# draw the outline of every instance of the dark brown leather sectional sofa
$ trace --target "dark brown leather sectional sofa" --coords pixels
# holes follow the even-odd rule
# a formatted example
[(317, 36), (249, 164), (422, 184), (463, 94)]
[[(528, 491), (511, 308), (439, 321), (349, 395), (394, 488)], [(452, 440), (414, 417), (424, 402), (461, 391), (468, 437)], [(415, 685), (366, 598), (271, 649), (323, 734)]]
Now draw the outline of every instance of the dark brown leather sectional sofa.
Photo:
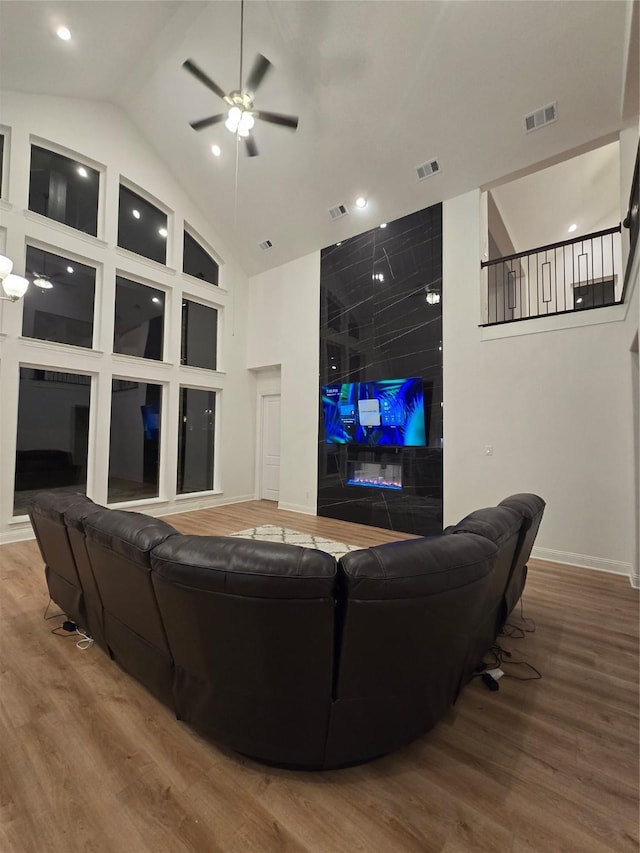
[(166, 523), (143, 514), (102, 508), (82, 495), (38, 494), (29, 513), (43, 558), (50, 597), (118, 663), (199, 733), (262, 761), (307, 769), (334, 768), (371, 759), (393, 750), (427, 731), (445, 714), (486, 653), (523, 590), (527, 563), (545, 505), (537, 495), (512, 495), (496, 507), (476, 511), (440, 536), (406, 540), (348, 553), (337, 563), (329, 554), (296, 546), (217, 536), (184, 536)]

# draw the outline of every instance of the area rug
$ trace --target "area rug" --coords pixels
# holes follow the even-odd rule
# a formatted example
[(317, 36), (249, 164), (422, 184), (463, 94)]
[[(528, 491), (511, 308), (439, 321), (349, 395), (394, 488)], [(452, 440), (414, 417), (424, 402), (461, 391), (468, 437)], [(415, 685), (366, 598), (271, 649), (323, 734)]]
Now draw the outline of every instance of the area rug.
[(331, 540), (314, 534), (304, 533), (272, 525), (264, 525), (229, 534), (235, 537), (297, 545), (303, 547), (321, 550), (330, 554), (337, 560), (349, 551), (358, 550), (360, 546), (351, 545)]

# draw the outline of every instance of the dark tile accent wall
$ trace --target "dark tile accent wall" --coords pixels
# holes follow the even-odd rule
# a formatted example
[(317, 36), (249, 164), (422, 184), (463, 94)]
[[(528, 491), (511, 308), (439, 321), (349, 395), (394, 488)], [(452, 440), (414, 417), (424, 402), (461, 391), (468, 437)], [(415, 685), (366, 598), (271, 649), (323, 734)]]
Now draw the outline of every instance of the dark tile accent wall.
[[(428, 536), (442, 532), (442, 204), (438, 204), (325, 249), (321, 252), (320, 323), (320, 384), (418, 377), (424, 379), (427, 443), (425, 447), (367, 447), (326, 443), (322, 407), (319, 401), (319, 444), (318, 515)], [(402, 490), (347, 485), (347, 472), (353, 470), (354, 464), (362, 468), (364, 463), (401, 466)], [(440, 301), (428, 303), (427, 292), (440, 295)]]

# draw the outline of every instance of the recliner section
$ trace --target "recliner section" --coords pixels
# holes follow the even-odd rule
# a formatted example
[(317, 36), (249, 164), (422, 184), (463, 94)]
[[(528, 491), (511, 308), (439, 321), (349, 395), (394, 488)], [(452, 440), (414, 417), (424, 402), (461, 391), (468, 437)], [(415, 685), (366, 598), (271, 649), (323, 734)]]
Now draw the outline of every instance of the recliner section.
[(324, 552), (281, 544), (225, 537), (187, 536), (170, 538), (152, 551), (152, 577), (176, 665), (174, 697), (177, 715), (205, 735), (221, 741), (246, 754), (281, 764), (322, 767), (330, 707), (333, 663), (335, 560)]
[(526, 564), (542, 518), (545, 503), (535, 495), (513, 495), (498, 506), (475, 511), (440, 536), (407, 540), (347, 553), (339, 562), (324, 552), (276, 543), (215, 536), (184, 536), (165, 522), (139, 513), (104, 509), (83, 496), (42, 493), (34, 499), (30, 515), (43, 558), (51, 598), (124, 668), (198, 732), (259, 760), (300, 768), (327, 768), (362, 762), (393, 750), (427, 731), (443, 716), (492, 644), (525, 585)]
[(173, 657), (170, 651), (163, 620), (151, 579), (151, 551), (169, 538), (180, 536), (171, 525), (140, 513), (104, 509), (88, 516), (84, 523), (87, 551), (95, 582), (102, 602), (104, 635), (112, 655), (117, 662), (166, 704), (173, 707)]

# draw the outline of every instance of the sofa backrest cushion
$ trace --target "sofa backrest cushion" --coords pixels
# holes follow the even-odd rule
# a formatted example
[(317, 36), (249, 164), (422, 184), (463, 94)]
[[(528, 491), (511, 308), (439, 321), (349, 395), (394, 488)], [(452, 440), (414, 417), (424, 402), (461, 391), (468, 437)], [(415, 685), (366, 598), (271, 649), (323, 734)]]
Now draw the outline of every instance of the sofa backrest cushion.
[(520, 514), (508, 507), (499, 506), (476, 510), (467, 516), (452, 528), (448, 528), (445, 538), (451, 535), (455, 537), (472, 534), (482, 536), (492, 542), (498, 550), (494, 567), (488, 587), (482, 617), (479, 621), (475, 653), (478, 665), (494, 641), (504, 622), (505, 614), (504, 596), (511, 575), (522, 522)]
[(65, 511), (74, 506), (93, 509), (96, 505), (83, 494), (76, 493), (68, 494), (54, 491), (37, 493), (30, 503), (28, 513), (45, 566), (45, 574), (51, 598), (69, 617), (84, 628), (88, 628), (82, 584), (79, 577), (64, 518)]
[(195, 536), (182, 536), (154, 548), (152, 562), (155, 571), (164, 578), (208, 591), (267, 598), (317, 599), (332, 595), (336, 573), (336, 560), (322, 551), (274, 542), (264, 542), (233, 537)]
[[(497, 552), (496, 546), (483, 537), (471, 535), (465, 537), (436, 537), (402, 541), (348, 553), (339, 561), (343, 593), (339, 600), (342, 624), (341, 628), (339, 668), (336, 695), (341, 698), (363, 695), (410, 692), (423, 687), (443, 664), (450, 673), (448, 702), (453, 701), (468, 648), (468, 626), (473, 624), (474, 614), (484, 599), (484, 590), (490, 577)], [(443, 653), (442, 642), (452, 647), (452, 654)]]
[(527, 565), (541, 522), (545, 507), (545, 500), (534, 494), (528, 493), (514, 494), (500, 502), (499, 506), (507, 507), (519, 513), (522, 519), (520, 534), (517, 546), (511, 576), (505, 594), (505, 618), (513, 609), (523, 591), (526, 579)]
[(324, 552), (278, 543), (209, 536), (179, 536), (162, 543), (152, 551), (152, 576), (176, 667), (175, 694), (178, 715), (207, 736), (220, 739), (244, 753), (293, 765), (321, 765), (330, 708), (333, 661), (335, 560)]
[(91, 566), (86, 546), (84, 524), (87, 519), (95, 513), (105, 511), (105, 507), (90, 502), (85, 504), (76, 502), (64, 510), (63, 516), (72, 553), (83, 590), (86, 610), (87, 622), (85, 628), (99, 646), (109, 652), (104, 635), (102, 602), (100, 597)]
[(84, 521), (87, 551), (103, 608), (105, 638), (113, 657), (164, 702), (170, 703), (173, 675), (171, 657), (160, 612), (151, 580), (150, 555), (152, 549), (170, 537), (179, 535), (172, 525), (140, 513), (105, 509), (90, 515)]

